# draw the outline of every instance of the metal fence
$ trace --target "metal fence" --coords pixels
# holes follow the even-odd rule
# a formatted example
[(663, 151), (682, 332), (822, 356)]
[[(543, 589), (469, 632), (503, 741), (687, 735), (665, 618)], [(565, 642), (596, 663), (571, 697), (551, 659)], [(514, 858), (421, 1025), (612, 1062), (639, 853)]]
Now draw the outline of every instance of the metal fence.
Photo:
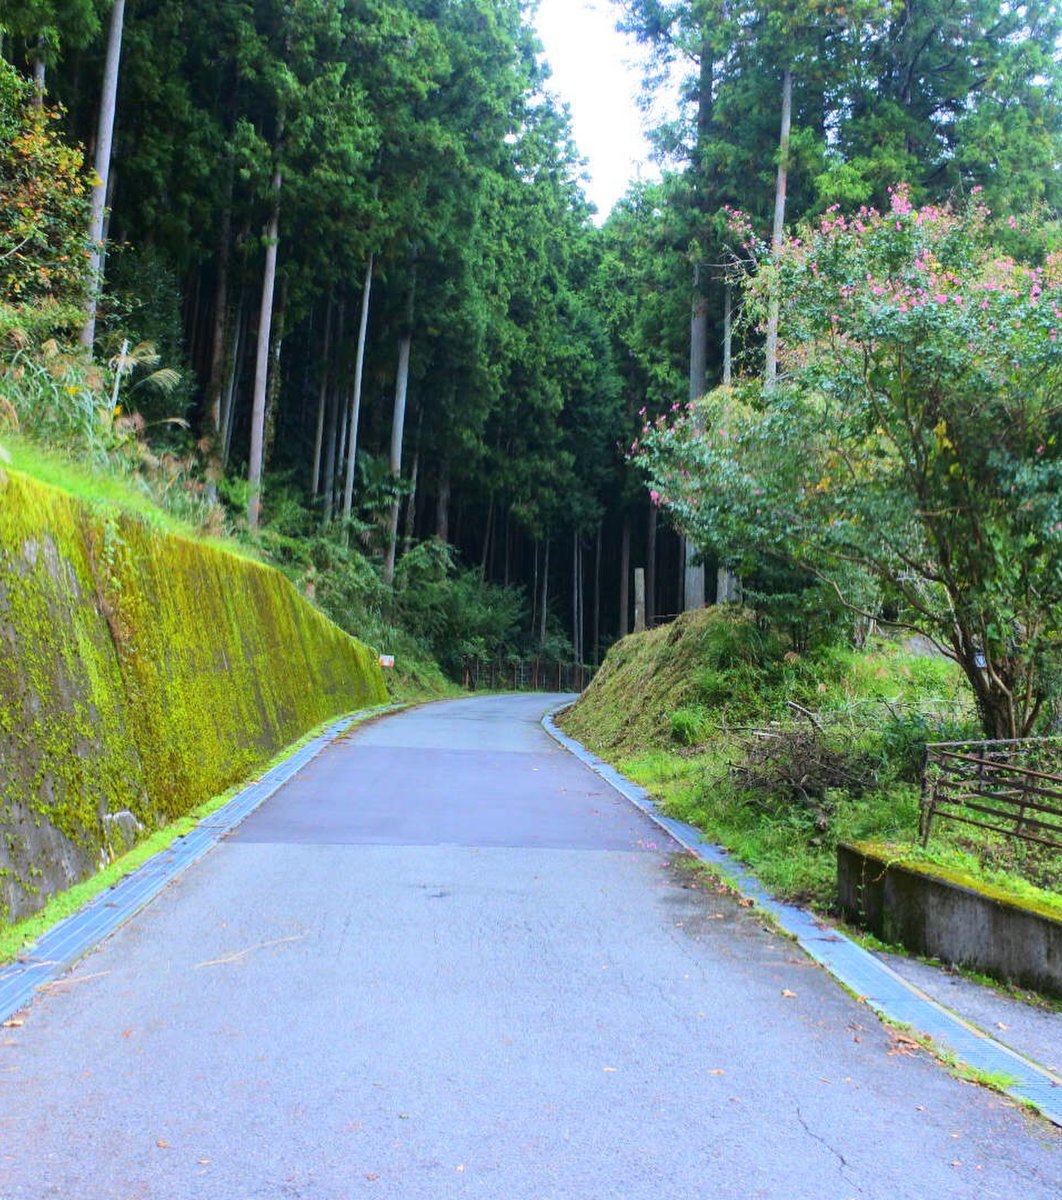
[(506, 690), (581, 693), (588, 685), (594, 675), (594, 668), (583, 664), (567, 664), (535, 659), (513, 663), (470, 658), (463, 662), (463, 685), (470, 690)]
[(919, 829), (923, 846), (927, 843), (935, 820), (953, 821), (1055, 849), (1062, 849), (1062, 776), (1057, 769), (1062, 763), (1062, 739), (1053, 738), (927, 744), (924, 764)]

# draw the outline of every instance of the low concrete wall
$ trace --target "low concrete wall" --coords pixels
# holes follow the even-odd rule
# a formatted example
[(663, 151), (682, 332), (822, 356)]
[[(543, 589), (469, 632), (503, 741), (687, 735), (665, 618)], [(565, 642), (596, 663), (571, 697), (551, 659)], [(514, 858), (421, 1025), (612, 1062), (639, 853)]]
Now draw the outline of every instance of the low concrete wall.
[(906, 865), (891, 862), (878, 848), (859, 844), (838, 846), (838, 879), (840, 906), (846, 919), (868, 929), (885, 942), (901, 944), (909, 950), (1062, 998), (1062, 920), (992, 894)]

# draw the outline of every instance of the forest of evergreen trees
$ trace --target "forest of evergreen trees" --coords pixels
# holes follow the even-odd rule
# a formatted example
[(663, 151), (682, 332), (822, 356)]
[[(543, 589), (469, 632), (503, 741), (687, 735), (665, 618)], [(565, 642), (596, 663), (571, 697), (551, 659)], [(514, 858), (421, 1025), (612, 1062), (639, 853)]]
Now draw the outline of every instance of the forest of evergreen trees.
[[(758, 321), (743, 319), (733, 209), (766, 246), (781, 247), (783, 231), (832, 208), (888, 207), (890, 189), (906, 184), (912, 203), (962, 204), (973, 191), (995, 212), (1031, 214), (1050, 232), (1062, 197), (1062, 19), (1056, 2), (998, 0), (615, 0), (615, 20), (649, 50), (645, 93), (679, 84), (679, 101), (652, 133), (663, 178), (634, 185), (600, 227), (580, 188), (580, 156), (534, 35), (531, 3), (503, 0), (1, 0), (0, 183), (0, 426), (76, 448), (99, 442), (166, 477), (206, 526), (224, 521), (257, 538), (332, 607), (408, 588), (404, 620), (430, 643), (449, 604), (480, 615), (467, 627), (452, 613), (442, 657), (551, 649), (589, 663), (632, 624), (632, 569), (646, 567), (650, 620), (714, 598), (719, 562), (709, 553), (706, 572), (650, 496), (642, 464), (630, 452), (644, 425), (725, 382), (777, 375), (777, 308)], [(746, 579), (748, 594), (793, 586), (767, 571)], [(31, 395), (27, 377), (49, 380)]]

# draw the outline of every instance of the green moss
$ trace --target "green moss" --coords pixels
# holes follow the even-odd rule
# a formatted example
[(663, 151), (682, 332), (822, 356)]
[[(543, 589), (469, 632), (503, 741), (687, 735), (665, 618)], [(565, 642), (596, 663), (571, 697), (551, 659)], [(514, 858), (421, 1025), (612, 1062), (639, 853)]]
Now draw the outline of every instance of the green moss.
[(1022, 909), (1056, 921), (1062, 920), (1062, 896), (1037, 888), (1021, 880), (1009, 880), (1004, 884), (988, 880), (974, 869), (950, 864), (923, 852), (916, 845), (868, 841), (852, 843), (857, 850), (882, 860), (889, 865), (904, 868), (964, 888), (1010, 907)]
[[(25, 946), (36, 940), (57, 923), (75, 912), (100, 893), (116, 884), (155, 855), (168, 848), (174, 840), (192, 831), (197, 824), (228, 802), (250, 780), (244, 779), (196, 807), (184, 816), (149, 835), (136, 846), (84, 881), (48, 898), (41, 909), (32, 916), (0, 930), (0, 965), (13, 960)], [(333, 722), (330, 718), (312, 729), (260, 767), (256, 774), (269, 770), (287, 760), (309, 741), (323, 732)], [(361, 720), (370, 720), (374, 714), (369, 714)]]
[[(372, 653), (310, 606), (278, 571), (164, 529), (135, 511), (88, 503), (6, 467), (0, 482), (0, 824), (8, 835), (0, 852), (0, 921), (38, 908), (42, 894), (82, 879), (112, 855), (105, 816), (125, 812), (147, 832), (161, 827), (256, 768), (278, 749), (329, 716), (387, 701), (382, 675)], [(43, 888), (30, 873), (43, 870)]]

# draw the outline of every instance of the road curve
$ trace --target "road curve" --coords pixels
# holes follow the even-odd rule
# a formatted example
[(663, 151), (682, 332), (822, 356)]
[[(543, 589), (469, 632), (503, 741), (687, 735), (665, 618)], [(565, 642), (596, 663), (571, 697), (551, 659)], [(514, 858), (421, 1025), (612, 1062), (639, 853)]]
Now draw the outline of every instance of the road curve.
[(336, 742), (225, 841), (28, 1009), (21, 1025), (0, 1030), (0, 1200), (457, 1200), (657, 1200), (661, 1197), (794, 1200), (1056, 1200), (1062, 1192), (1062, 1137), (987, 1091), (957, 1081), (890, 1033), (751, 911), (700, 883), (652, 825), (539, 729), (549, 697), (511, 695), (433, 704), (362, 727)]

